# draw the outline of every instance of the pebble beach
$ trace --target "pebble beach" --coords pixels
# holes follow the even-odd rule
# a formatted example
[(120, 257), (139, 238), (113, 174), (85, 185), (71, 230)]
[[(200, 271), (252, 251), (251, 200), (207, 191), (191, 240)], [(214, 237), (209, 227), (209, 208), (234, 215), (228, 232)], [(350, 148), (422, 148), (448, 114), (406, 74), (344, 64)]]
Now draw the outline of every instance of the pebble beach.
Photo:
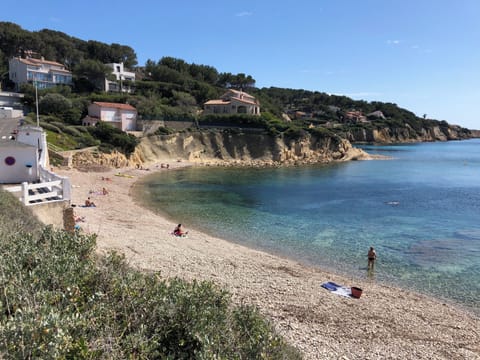
[[(157, 272), (161, 277), (178, 277), (188, 280), (208, 280), (229, 291), (235, 303), (255, 305), (273, 323), (277, 331), (304, 354), (305, 359), (480, 359), (480, 317), (458, 306), (424, 295), (377, 283), (373, 280), (361, 280), (338, 275), (270, 254), (249, 248), (200, 232), (185, 225), (189, 236), (180, 238), (170, 234), (177, 224), (135, 202), (131, 189), (135, 182), (154, 171), (174, 171), (178, 167), (192, 165), (187, 163), (169, 162), (169, 170), (157, 164), (150, 165), (149, 170), (135, 169), (97, 169), (93, 171), (80, 171), (76, 169), (55, 169), (56, 173), (70, 178), (72, 186), (72, 204), (82, 205), (89, 195), (96, 206), (88, 208), (76, 206), (74, 214), (86, 220), (78, 224), (84, 232), (97, 234), (97, 251), (101, 254), (114, 250), (125, 255), (129, 265), (140, 270)], [(329, 282), (362, 288), (363, 292), (359, 299), (337, 295), (321, 287), (321, 283)], [(103, 195), (102, 188), (107, 188), (108, 193)]]

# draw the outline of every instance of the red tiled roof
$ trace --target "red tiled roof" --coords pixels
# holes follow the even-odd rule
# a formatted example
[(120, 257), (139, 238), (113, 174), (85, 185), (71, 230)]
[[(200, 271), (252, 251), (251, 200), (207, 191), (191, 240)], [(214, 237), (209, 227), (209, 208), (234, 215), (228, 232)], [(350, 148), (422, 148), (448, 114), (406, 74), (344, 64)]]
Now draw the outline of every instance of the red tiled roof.
[(24, 64), (38, 66), (43, 64), (56, 65), (54, 66), (64, 67), (64, 65), (60, 63), (52, 61), (36, 59), (34, 58), (28, 58), (26, 59), (22, 58), (17, 59)]
[(136, 110), (136, 108), (128, 104), (117, 103), (103, 102), (95, 102), (93, 103), (102, 107), (114, 108), (118, 109), (129, 110)]
[(219, 99), (213, 99), (215, 100), (210, 100), (205, 103), (205, 105), (226, 105), (230, 104), (230, 101), (226, 101)]

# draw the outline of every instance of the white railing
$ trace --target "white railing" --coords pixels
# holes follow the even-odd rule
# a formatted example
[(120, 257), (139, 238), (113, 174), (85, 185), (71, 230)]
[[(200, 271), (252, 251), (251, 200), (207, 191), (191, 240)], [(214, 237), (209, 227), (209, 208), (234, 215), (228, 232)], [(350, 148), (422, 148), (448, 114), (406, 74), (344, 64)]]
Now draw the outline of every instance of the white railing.
[(25, 206), (40, 204), (44, 204), (50, 202), (67, 201), (71, 200), (71, 186), (69, 178), (60, 176), (41, 167), (40, 168), (40, 183), (31, 183), (23, 182), (21, 185), (4, 188), (8, 191), (22, 194), (21, 195), (20, 200)]

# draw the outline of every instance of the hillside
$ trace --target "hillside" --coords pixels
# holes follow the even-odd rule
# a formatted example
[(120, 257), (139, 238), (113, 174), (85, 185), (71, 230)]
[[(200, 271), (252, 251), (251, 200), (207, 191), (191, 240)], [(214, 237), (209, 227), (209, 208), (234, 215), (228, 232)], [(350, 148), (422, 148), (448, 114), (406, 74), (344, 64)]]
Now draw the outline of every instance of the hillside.
[[(324, 92), (276, 88), (256, 88), (254, 76), (246, 74), (219, 73), (213, 66), (187, 63), (183, 60), (166, 56), (157, 61), (148, 59), (145, 64), (139, 65), (133, 48), (119, 44), (107, 44), (92, 40), (85, 41), (60, 32), (46, 29), (34, 32), (28, 31), (13, 23), (0, 22), (0, 71), (3, 90), (13, 89), (8, 77), (8, 60), (14, 56), (35, 56), (63, 63), (73, 74), (73, 85), (39, 90), (39, 106), (41, 125), (52, 133), (48, 140), (66, 150), (101, 144), (104, 152), (116, 150), (130, 156), (138, 142), (128, 136), (114, 143), (109, 141), (120, 136), (105, 136), (105, 131), (85, 131), (80, 121), (87, 113), (87, 105), (93, 101), (128, 103), (136, 107), (145, 128), (153, 121), (166, 121), (164, 133), (177, 132), (176, 127), (169, 128), (169, 121), (190, 122), (201, 128), (207, 126), (211, 129), (213, 124), (239, 129), (255, 127), (274, 139), (293, 138), (302, 141), (316, 130), (324, 139), (340, 137), (352, 142), (365, 142), (388, 143), (422, 141), (440, 141), (475, 137), (475, 132), (441, 121), (417, 116), (410, 111), (391, 103), (358, 101), (344, 96), (330, 95)], [(261, 116), (245, 120), (219, 116), (214, 120), (202, 114), (203, 104), (206, 100), (218, 98), (226, 89), (241, 89), (256, 97), (261, 103)], [(134, 90), (130, 93), (104, 93), (98, 86), (99, 80), (109, 77), (108, 68), (103, 64), (121, 62), (136, 74), (136, 82), (126, 84)], [(26, 109), (35, 110), (35, 90), (32, 85), (26, 84), (20, 89), (25, 95)]]

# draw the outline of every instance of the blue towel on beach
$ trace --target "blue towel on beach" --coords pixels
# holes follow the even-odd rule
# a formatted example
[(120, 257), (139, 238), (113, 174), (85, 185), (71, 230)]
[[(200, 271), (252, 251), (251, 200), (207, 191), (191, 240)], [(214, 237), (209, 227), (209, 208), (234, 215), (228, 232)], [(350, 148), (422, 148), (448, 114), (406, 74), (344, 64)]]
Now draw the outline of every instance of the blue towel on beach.
[(341, 286), (333, 282), (328, 282), (321, 285), (321, 286), (328, 290), (332, 291), (336, 291), (337, 289), (337, 288), (341, 287)]
[(324, 288), (338, 295), (346, 297), (351, 297), (351, 288), (340, 285), (333, 282), (327, 282), (320, 285)]

